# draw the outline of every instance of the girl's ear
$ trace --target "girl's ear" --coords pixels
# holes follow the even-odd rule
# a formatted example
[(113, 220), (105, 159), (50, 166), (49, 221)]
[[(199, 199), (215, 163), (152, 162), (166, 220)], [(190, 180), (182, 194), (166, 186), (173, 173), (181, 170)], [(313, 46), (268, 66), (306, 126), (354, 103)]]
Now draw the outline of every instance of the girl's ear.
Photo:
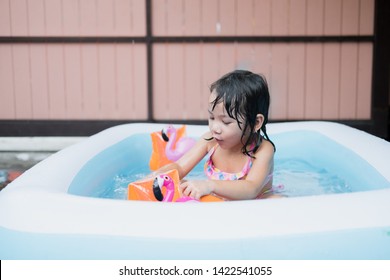
[(264, 120), (264, 116), (261, 114), (257, 114), (256, 119), (255, 127), (254, 127), (256, 132), (260, 130), (263, 124)]

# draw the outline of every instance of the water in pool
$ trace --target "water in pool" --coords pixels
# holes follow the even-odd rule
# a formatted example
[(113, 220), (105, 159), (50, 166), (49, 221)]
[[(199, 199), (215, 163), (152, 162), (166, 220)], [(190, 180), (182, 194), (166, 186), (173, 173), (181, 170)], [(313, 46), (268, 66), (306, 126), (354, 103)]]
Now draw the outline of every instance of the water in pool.
[[(277, 149), (275, 155), (274, 186), (284, 186), (276, 189), (283, 195), (290, 197), (366, 191), (376, 189), (388, 188), (388, 181), (381, 175), (368, 163), (352, 151), (317, 132), (307, 131), (295, 131), (271, 135)], [(127, 187), (130, 182), (142, 179), (145, 175), (150, 173), (149, 162), (151, 151), (151, 142), (149, 134), (135, 134), (108, 148), (98, 154), (84, 165), (75, 177), (67, 191), (72, 194), (104, 198), (127, 199)], [(188, 176), (192, 178), (205, 178), (203, 172), (204, 161), (197, 165)]]
[[(341, 193), (350, 192), (350, 189), (346, 181), (336, 175), (330, 173), (325, 169), (314, 166), (302, 160), (294, 159), (286, 159), (275, 162), (274, 179), (274, 184), (278, 193), (285, 196), (300, 196), (315, 195), (333, 193)], [(98, 197), (120, 199), (127, 199), (127, 187), (130, 182), (136, 181), (142, 179), (148, 172), (129, 170), (129, 173), (116, 174), (108, 184), (106, 188), (99, 188), (91, 196)], [(204, 179), (205, 175), (201, 167), (197, 166), (187, 177), (193, 179)]]

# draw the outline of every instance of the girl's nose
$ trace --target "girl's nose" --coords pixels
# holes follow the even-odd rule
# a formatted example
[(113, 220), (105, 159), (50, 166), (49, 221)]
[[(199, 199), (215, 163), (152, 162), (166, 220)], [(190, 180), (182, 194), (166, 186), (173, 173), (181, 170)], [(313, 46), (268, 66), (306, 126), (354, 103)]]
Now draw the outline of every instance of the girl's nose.
[(221, 133), (221, 129), (219, 125), (214, 122), (212, 125), (211, 130), (212, 132), (216, 134), (220, 134)]

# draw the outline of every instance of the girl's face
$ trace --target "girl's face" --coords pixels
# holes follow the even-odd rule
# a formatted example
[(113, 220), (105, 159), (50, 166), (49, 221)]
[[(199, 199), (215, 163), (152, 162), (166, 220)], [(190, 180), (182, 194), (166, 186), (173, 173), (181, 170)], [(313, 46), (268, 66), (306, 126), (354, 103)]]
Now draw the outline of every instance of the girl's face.
[[(214, 92), (210, 94), (209, 101), (209, 106), (208, 110), (209, 116), (209, 128), (212, 134), (212, 136), (217, 142), (221, 148), (226, 149), (241, 150), (243, 145), (241, 141), (242, 131), (238, 125), (237, 121), (229, 116), (226, 111), (222, 102), (218, 103), (213, 110), (213, 102), (216, 97)], [(242, 140), (245, 141), (245, 138)]]

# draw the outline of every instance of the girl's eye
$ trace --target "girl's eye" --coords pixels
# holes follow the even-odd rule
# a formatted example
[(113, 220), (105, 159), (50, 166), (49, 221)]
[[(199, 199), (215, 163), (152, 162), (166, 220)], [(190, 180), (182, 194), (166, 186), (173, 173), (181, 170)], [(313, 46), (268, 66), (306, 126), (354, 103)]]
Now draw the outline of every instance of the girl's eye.
[(233, 123), (231, 121), (223, 120), (223, 122), (222, 120), (223, 124), (227, 125)]

